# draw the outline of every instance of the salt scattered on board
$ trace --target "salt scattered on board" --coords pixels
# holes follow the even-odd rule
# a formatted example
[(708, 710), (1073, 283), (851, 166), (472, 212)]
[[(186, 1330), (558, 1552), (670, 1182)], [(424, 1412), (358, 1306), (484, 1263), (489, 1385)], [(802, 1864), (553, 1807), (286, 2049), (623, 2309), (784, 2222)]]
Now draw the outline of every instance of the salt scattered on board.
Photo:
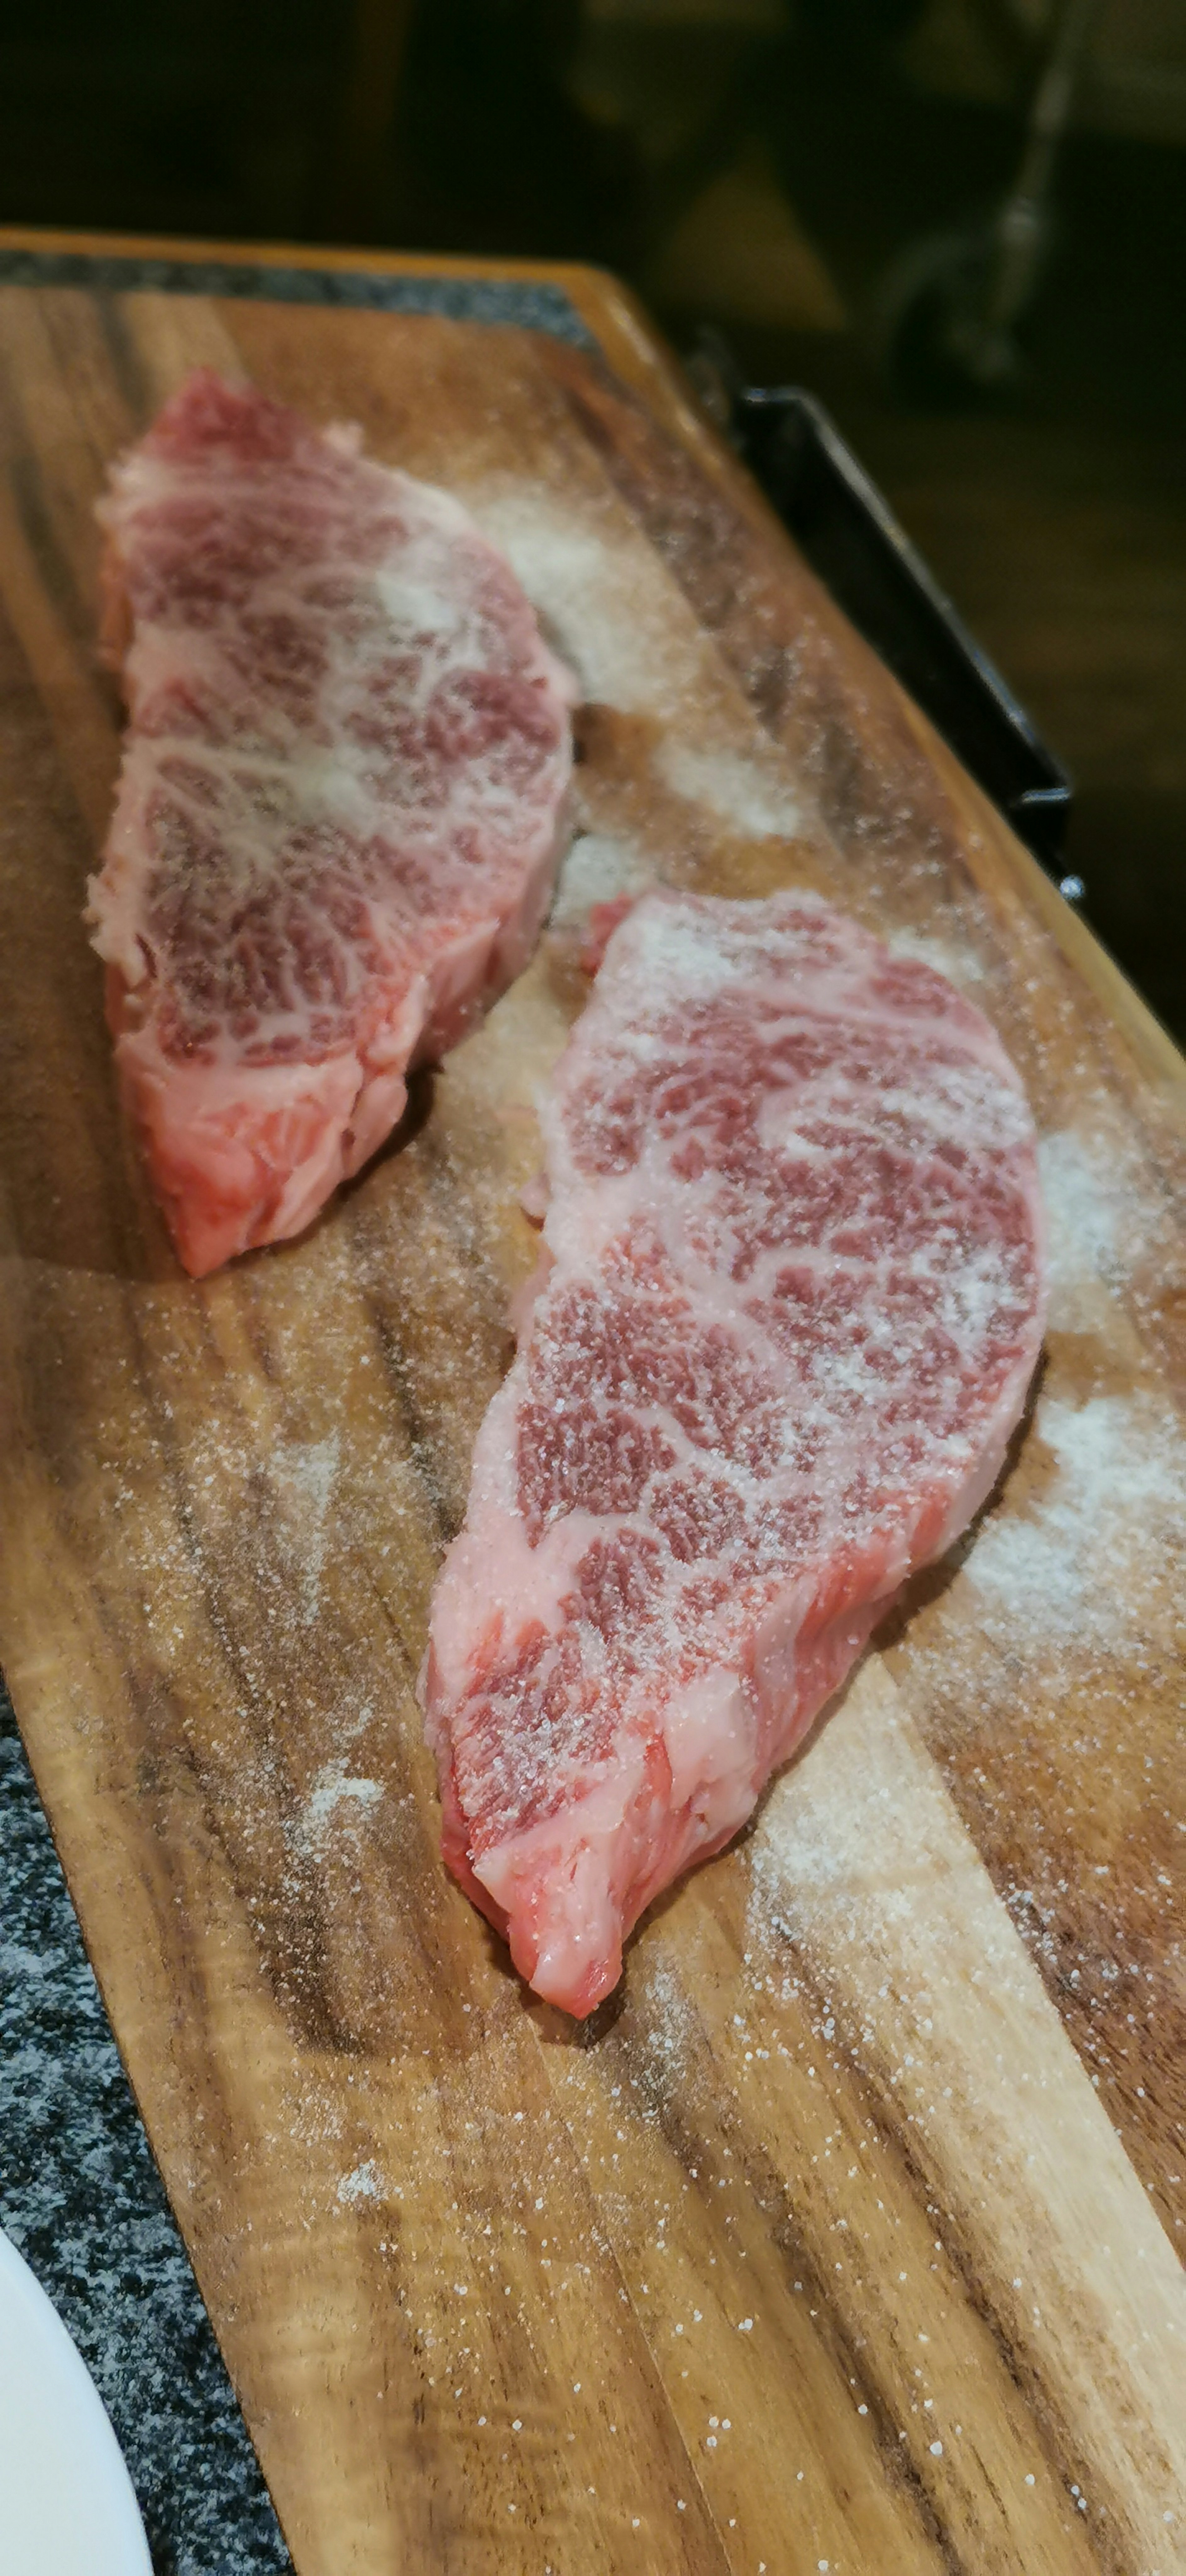
[(383, 2196), (385, 2184), (376, 2160), (372, 2158), (365, 2161), (351, 2171), (343, 2175), (337, 2185), (337, 2200), (347, 2205), (364, 2200), (374, 2200)]
[(642, 853), (625, 842), (603, 833), (584, 833), (575, 838), (562, 865), (549, 921), (555, 930), (583, 925), (593, 905), (612, 901), (621, 896), (640, 894), (655, 882), (656, 871)]
[(341, 1439), (336, 1431), (318, 1441), (289, 1443), (277, 1447), (270, 1462), (270, 1476), (290, 1525), (289, 1542), (301, 1571), (305, 1623), (310, 1625), (317, 1615), (328, 1540), (327, 1516), (340, 1463)]
[(563, 502), (524, 482), (468, 489), (464, 496), (487, 534), (504, 550), (528, 598), (545, 619), (549, 640), (578, 679), (584, 699), (627, 713), (651, 713), (670, 718), (703, 681), (710, 651), (641, 537), (637, 557), (621, 545), (621, 524), (616, 519), (601, 533), (594, 510), (574, 499)]
[(703, 749), (678, 741), (664, 742), (656, 759), (660, 774), (683, 798), (708, 808), (713, 816), (733, 826), (738, 833), (755, 838), (792, 838), (803, 828), (802, 806), (772, 763), (767, 766), (728, 749)]
[(316, 1857), (326, 1850), (330, 1825), (357, 1822), (361, 1815), (379, 1803), (384, 1794), (382, 1784), (374, 1779), (349, 1773), (341, 1759), (334, 1759), (322, 1767), (304, 1804), (299, 1835), (301, 1846)]
[(1047, 1135), (1039, 1145), (1039, 1166), (1049, 1229), (1050, 1321), (1053, 1328), (1069, 1331), (1092, 1329), (1092, 1291), (1099, 1283), (1113, 1291), (1124, 1288), (1150, 1254), (1171, 1251), (1165, 1204), (1155, 1194), (1135, 1149), (1124, 1136), (1107, 1134), (1102, 1115), (1084, 1126)]
[(1155, 1399), (1138, 1395), (1095, 1396), (1079, 1406), (1053, 1395), (1040, 1403), (1034, 1428), (1058, 1463), (1049, 1489), (1028, 1509), (998, 1513), (980, 1530), (963, 1570), (974, 1589), (976, 1622), (986, 1636), (1029, 1659), (1059, 1643), (1119, 1653), (1142, 1641), (1160, 1605), (1186, 1596), (1183, 1536), (1186, 1531), (1186, 1445), (1173, 1414)]
[(904, 927), (888, 932), (886, 943), (894, 956), (925, 965), (942, 975), (959, 989), (982, 986), (986, 979), (985, 966), (975, 949), (962, 942), (922, 932), (912, 927)]

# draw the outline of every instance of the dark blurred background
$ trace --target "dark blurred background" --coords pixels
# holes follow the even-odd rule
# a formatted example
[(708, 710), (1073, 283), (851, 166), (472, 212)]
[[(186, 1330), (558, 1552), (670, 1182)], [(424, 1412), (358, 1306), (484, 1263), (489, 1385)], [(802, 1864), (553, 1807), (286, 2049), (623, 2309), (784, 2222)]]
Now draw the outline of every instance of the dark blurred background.
[[(597, 259), (628, 276), (682, 352), (705, 321), (718, 325), (751, 379), (804, 382), (819, 394), (1077, 785), (1066, 865), (1086, 881), (1086, 913), (1167, 1023), (1186, 1038), (1186, 476), (1182, 441), (1186, 374), (1186, 0), (923, 0), (105, 0), (46, 0), (37, 8), (0, 8), (0, 222)], [(985, 243), (1018, 172), (1031, 105), (1044, 74), (1059, 141), (1041, 198), (1041, 260), (998, 366), (952, 360), (952, 294), (984, 294)], [(1048, 70), (1061, 25), (1069, 79), (1052, 99)]]

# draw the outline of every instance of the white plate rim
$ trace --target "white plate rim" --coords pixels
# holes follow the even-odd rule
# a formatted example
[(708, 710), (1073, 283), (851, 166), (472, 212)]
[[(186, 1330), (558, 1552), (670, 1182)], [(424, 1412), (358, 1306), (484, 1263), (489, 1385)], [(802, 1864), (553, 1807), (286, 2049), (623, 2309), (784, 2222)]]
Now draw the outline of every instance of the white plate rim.
[(84, 2362), (54, 2306), (11, 2239), (0, 2228), (0, 2300), (26, 2329), (30, 2369), (39, 2365), (46, 2393), (56, 2398), (80, 2453), (84, 2450), (89, 2475), (88, 2500), (98, 2517), (104, 2517), (111, 2547), (128, 2576), (153, 2576), (148, 2546), (131, 2479), (103, 2403)]

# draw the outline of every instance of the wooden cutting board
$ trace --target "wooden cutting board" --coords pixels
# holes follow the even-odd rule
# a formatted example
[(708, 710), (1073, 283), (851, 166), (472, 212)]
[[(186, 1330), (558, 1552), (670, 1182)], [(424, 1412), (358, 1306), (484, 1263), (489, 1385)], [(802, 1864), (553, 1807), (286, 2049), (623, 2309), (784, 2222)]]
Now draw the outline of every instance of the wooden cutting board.
[[(1186, 2312), (1178, 2263), (1186, 2150), (1180, 1917), (1183, 1447), (1182, 1064), (1141, 1004), (837, 613), (687, 401), (636, 307), (597, 274), (340, 259), (341, 306), (271, 300), (240, 270), (135, 269), (145, 247), (6, 239), (0, 262), (0, 1002), (2, 1531), (0, 1653), (114, 2027), (301, 2576), (625, 2576), (916, 2576), (941, 2570), (1163, 2576), (1186, 2565)], [(534, 1257), (517, 1195), (536, 1167), (535, 1099), (583, 997), (573, 933), (589, 895), (653, 875), (742, 894), (807, 881), (948, 972), (992, 1015), (1025, 1076), (1041, 1129), (1055, 1262), (1051, 1330), (1038, 1397), (975, 1539), (927, 1575), (741, 1843), (658, 1905), (631, 1946), (622, 1991), (582, 2030), (527, 1998), (494, 1940), (445, 1876), (414, 1691), (435, 1567), (463, 1509), (473, 1434), (509, 1357), (508, 1298)], [(196, 1286), (178, 1273), (121, 1128), (81, 904), (111, 803), (120, 714), (95, 658), (97, 492), (110, 459), (196, 360), (248, 374), (319, 419), (356, 418), (375, 453), (455, 488), (509, 550), (583, 685), (578, 843), (553, 931), (483, 1030), (417, 1086), (406, 1130), (306, 1238)]]

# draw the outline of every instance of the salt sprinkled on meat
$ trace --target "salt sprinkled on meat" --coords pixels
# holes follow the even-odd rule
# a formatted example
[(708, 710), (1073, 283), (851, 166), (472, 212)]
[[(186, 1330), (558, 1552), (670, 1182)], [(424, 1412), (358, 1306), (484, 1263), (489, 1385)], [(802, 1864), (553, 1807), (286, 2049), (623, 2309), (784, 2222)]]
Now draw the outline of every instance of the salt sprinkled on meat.
[(654, 892), (615, 931), (589, 1008), (570, 1041), (543, 1117), (551, 1192), (537, 1292), (514, 1367), (479, 1433), (466, 1529), (448, 1556), (432, 1610), (425, 1716), (440, 1768), (446, 1859), (540, 1992), (583, 2013), (617, 1980), (624, 1931), (679, 1870), (729, 1840), (913, 1568), (944, 1550), (994, 1483), (1036, 1358), (1042, 1329), (1042, 1233), (1031, 1122), (1018, 1079), (988, 1024), (948, 985), (809, 895), (749, 904)]
[(439, 1057), (524, 966), (549, 900), (570, 771), (569, 679), (548, 651), (510, 567), (453, 498), (363, 458), (353, 432), (315, 430), (285, 407), (199, 371), (170, 401), (147, 436), (117, 467), (101, 515), (106, 531), (107, 652), (123, 666), (131, 722), (104, 868), (90, 888), (94, 944), (108, 966), (108, 1006), (122, 1088), (183, 1263), (198, 1276), (245, 1248), (300, 1233), (341, 1180), (360, 1170), (403, 1113), (408, 1065)]

